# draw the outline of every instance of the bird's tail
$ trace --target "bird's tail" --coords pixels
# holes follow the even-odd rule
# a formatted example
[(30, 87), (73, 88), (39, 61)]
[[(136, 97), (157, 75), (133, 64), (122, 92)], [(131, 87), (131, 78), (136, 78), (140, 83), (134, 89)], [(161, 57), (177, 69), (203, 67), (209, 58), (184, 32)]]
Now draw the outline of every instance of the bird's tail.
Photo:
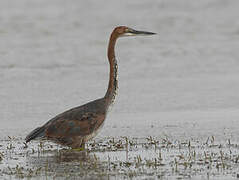
[(44, 126), (40, 127), (39, 127), (34, 130), (27, 135), (25, 139), (26, 141), (26, 143), (36, 138), (40, 138), (44, 137), (44, 134), (45, 130)]

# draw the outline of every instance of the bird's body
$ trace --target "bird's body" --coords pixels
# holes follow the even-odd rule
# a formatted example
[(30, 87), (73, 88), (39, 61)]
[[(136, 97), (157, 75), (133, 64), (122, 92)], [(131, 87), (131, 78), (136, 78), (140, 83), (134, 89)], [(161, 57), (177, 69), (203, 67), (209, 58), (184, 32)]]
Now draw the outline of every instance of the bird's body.
[(68, 146), (74, 148), (84, 148), (84, 144), (89, 140), (94, 137), (103, 125), (105, 119), (109, 108), (113, 103), (115, 99), (117, 92), (118, 85), (117, 76), (117, 62), (115, 58), (114, 48), (117, 38), (122, 36), (139, 35), (137, 34), (146, 35), (150, 35), (155, 34), (150, 32), (137, 31), (124, 26), (119, 27), (115, 28), (111, 35), (108, 48), (108, 56), (110, 67), (110, 75), (108, 87), (107, 91), (104, 97), (90, 102), (81, 106), (73, 108), (58, 115), (50, 120), (42, 126), (37, 128), (30, 133), (26, 138), (26, 143), (34, 139), (45, 139), (53, 141), (62, 145)]
[(106, 102), (104, 98), (100, 99), (97, 99), (81, 106), (71, 109), (65, 112), (58, 115), (49, 121), (44, 125), (31, 133), (26, 138), (27, 142), (36, 137), (45, 139), (43, 138), (49, 139), (55, 142), (60, 144), (69, 146), (73, 148), (77, 148), (81, 147), (84, 143), (95, 136), (97, 132), (102, 126), (107, 113), (105, 107)]

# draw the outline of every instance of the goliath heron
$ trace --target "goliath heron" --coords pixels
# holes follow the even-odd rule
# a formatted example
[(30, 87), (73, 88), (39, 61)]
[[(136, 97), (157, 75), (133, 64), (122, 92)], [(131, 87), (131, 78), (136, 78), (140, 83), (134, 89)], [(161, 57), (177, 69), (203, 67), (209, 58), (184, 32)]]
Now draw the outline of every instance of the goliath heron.
[(84, 148), (86, 142), (96, 136), (97, 133), (102, 126), (106, 117), (107, 112), (110, 106), (114, 102), (117, 91), (118, 86), (117, 77), (117, 62), (115, 56), (114, 48), (116, 43), (117, 38), (125, 36), (150, 35), (156, 34), (151, 32), (139, 31), (129, 28), (125, 26), (119, 26), (114, 29), (110, 37), (108, 48), (108, 58), (110, 66), (110, 74), (107, 92), (104, 97), (90, 102), (81, 106), (73, 108), (58, 115), (50, 120), (42, 126), (37, 128), (28, 134), (25, 140), (28, 142), (34, 139), (47, 139), (62, 145), (68, 146), (74, 149), (80, 148)]

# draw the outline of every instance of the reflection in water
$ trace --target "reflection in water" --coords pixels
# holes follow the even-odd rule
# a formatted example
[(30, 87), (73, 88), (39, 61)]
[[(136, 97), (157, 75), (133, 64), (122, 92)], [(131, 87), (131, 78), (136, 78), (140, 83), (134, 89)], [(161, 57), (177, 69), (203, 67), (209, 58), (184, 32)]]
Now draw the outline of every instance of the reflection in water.
[(53, 156), (54, 160), (55, 161), (59, 163), (64, 162), (72, 162), (76, 161), (78, 162), (83, 161), (81, 162), (86, 162), (90, 161), (93, 157), (88, 152), (84, 151), (67, 150), (60, 150), (59, 152), (54, 155), (56, 156)]
[(86, 151), (64, 150), (55, 150), (57, 151), (52, 151), (45, 153), (43, 153), (38, 156), (28, 156), (27, 159), (27, 163), (30, 168), (35, 169), (41, 169), (41, 173), (43, 169), (47, 175), (48, 176), (59, 177), (64, 175), (64, 177), (69, 176), (85, 176), (86, 174), (90, 174), (94, 176), (95, 172), (102, 172), (102, 174), (106, 168), (107, 170), (107, 163), (99, 160), (99, 158), (94, 154)]

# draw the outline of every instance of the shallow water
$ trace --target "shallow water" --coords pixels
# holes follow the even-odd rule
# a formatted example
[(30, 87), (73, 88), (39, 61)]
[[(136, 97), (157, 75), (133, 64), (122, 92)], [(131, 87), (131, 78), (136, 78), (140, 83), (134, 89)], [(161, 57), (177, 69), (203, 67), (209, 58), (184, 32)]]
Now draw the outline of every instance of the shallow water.
[[(86, 2), (76, 1), (62, 1), (31, 0), (13, 1), (2, 0), (0, 4), (0, 96), (1, 100), (0, 107), (0, 143), (2, 147), (0, 152), (7, 153), (8, 136), (16, 138), (12, 143), (22, 143), (26, 134), (34, 128), (41, 125), (57, 114), (65, 110), (103, 96), (108, 82), (108, 63), (106, 59), (106, 51), (109, 35), (114, 27), (118, 25), (127, 25), (136, 29), (157, 32), (158, 36), (120, 39), (117, 44), (117, 57), (119, 64), (119, 94), (101, 132), (96, 138), (97, 142), (110, 137), (118, 138), (124, 136), (132, 138), (145, 138), (151, 136), (159, 139), (167, 137), (175, 141), (182, 141), (194, 138), (203, 143), (210, 137), (215, 137), (217, 143), (228, 144), (228, 139), (237, 145), (239, 141), (238, 122), (239, 114), (239, 55), (238, 50), (239, 44), (238, 1), (226, 0), (178, 1), (174, 0), (166, 1), (162, 0), (157, 2), (151, 0), (110, 2), (101, 0), (97, 1), (91, 0)], [(158, 175), (159, 171), (153, 171), (150, 175), (146, 173), (141, 175), (142, 178), (153, 178)], [(237, 169), (233, 166), (231, 172), (226, 175), (229, 179), (236, 176)], [(21, 158), (13, 161), (14, 165), (19, 163), (28, 164), (27, 158)], [(141, 156), (148, 156), (153, 151), (142, 148)], [(6, 154), (0, 164), (3, 169), (7, 168)], [(220, 171), (217, 178), (224, 177), (226, 171)], [(103, 159), (109, 154), (99, 153), (99, 158)], [(191, 176), (197, 179), (200, 173), (196, 173)], [(13, 150), (18, 155), (22, 148)], [(33, 142), (32, 146), (37, 148), (38, 142)], [(168, 171), (164, 176), (173, 175)], [(173, 179), (181, 175), (176, 173)]]

